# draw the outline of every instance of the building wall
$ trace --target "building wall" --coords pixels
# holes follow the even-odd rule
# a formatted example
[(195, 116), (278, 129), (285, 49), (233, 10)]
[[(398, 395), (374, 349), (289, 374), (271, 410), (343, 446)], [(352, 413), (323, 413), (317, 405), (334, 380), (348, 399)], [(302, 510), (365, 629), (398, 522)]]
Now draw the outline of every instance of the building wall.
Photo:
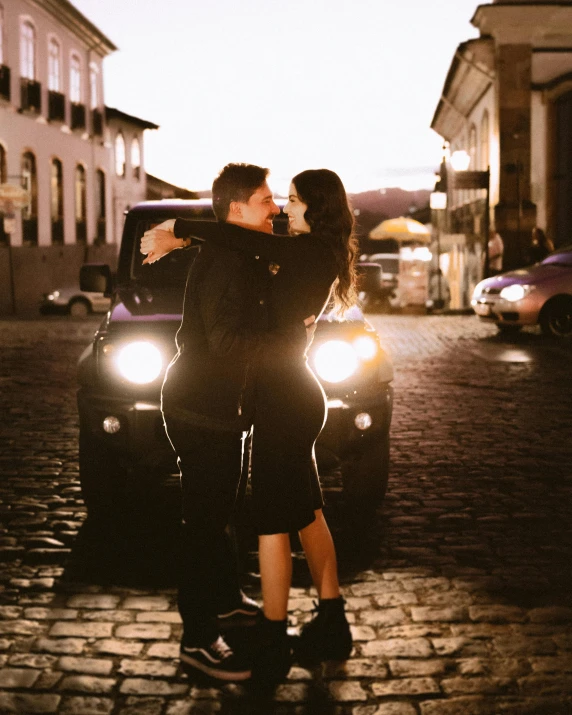
[[(100, 260), (115, 266), (125, 208), (145, 198), (143, 127), (137, 123), (113, 121), (106, 127), (103, 94), (103, 59), (111, 50), (109, 46), (90, 46), (91, 29), (77, 33), (67, 27), (63, 12), (60, 21), (37, 3), (28, 0), (0, 0), (4, 20), (3, 37), (3, 64), (10, 68), (11, 101), (0, 99), (0, 142), (6, 153), (8, 183), (21, 184), (22, 154), (28, 150), (35, 155), (37, 178), (38, 245), (24, 246), (21, 213), (16, 211), (16, 229), (7, 242), (0, 231), (0, 314), (12, 311), (15, 303), (18, 313), (36, 312), (42, 293), (64, 284), (78, 284), (78, 268), (84, 260)], [(28, 19), (35, 28), (35, 80), (41, 83), (41, 112), (35, 113), (21, 110), (20, 27)], [(66, 96), (64, 121), (48, 120), (48, 46), (53, 36), (60, 44), (60, 92)], [(53, 244), (51, 214), (51, 164), (53, 159), (60, 159), (63, 170), (63, 244)], [(86, 127), (78, 130), (71, 130), (70, 63), (73, 52), (79, 57), (81, 69), (81, 103), (85, 106)], [(86, 187), (86, 244), (76, 241), (76, 190), (75, 171), (79, 164), (85, 169)], [(105, 245), (98, 245), (97, 194), (96, 173), (103, 170), (105, 178)], [(113, 140), (120, 126), (126, 141), (126, 177), (115, 176)], [(90, 80), (90, 67), (97, 68), (97, 108), (103, 118), (103, 133), (95, 136), (92, 122)], [(131, 139), (136, 133), (139, 137), (141, 154), (140, 180), (133, 178), (130, 153)]]
[[(108, 121), (106, 131), (106, 143), (110, 148), (110, 174), (112, 178), (111, 216), (113, 225), (112, 229), (113, 241), (119, 245), (121, 238), (125, 212), (132, 206), (146, 198), (146, 177), (144, 166), (143, 132), (141, 128), (131, 123), (114, 118)], [(115, 156), (116, 138), (120, 131), (125, 143), (125, 176), (118, 176), (115, 164)], [(132, 145), (134, 138), (139, 140), (141, 165), (139, 171), (139, 179), (135, 174), (135, 168), (132, 162)]]

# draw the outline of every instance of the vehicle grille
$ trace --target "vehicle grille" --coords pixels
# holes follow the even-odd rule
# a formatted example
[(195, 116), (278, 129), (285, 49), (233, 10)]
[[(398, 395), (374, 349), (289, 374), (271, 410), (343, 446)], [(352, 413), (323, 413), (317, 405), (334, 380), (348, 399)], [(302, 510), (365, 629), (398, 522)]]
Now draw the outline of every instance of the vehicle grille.
[(496, 295), (500, 294), (500, 293), (502, 289), (498, 287), (486, 287), (482, 289), (482, 294)]

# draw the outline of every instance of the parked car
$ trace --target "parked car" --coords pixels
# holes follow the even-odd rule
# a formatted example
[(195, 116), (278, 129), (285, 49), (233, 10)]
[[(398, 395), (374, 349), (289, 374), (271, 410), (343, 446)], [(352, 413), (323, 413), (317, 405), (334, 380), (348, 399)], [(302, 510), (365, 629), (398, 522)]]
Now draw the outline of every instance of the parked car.
[[(399, 264), (399, 253), (377, 253), (371, 255), (363, 254), (357, 266), (360, 283), (358, 287), (364, 312), (376, 312), (385, 313), (390, 312), (391, 308), (397, 304)], [(378, 266), (377, 271), (373, 266)]]
[(531, 266), (498, 275), (481, 281), (475, 288), (471, 302), (474, 311), (482, 319), (496, 323), (498, 329), (504, 332), (521, 330), (522, 326), (539, 324), (544, 334), (560, 338), (570, 338), (572, 334), (572, 245), (553, 252), (541, 262)]
[[(197, 249), (177, 250), (152, 265), (143, 265), (139, 242), (145, 230), (169, 218), (180, 217), (215, 220), (209, 200), (167, 200), (137, 204), (126, 214), (115, 286), (108, 265), (86, 264), (81, 271), (81, 286), (86, 290), (100, 290), (112, 297), (113, 304), (79, 361), (78, 405), (80, 426), (79, 451), (80, 477), (84, 499), (91, 517), (109, 515), (113, 507), (125, 503), (137, 492), (151, 495), (179, 474), (173, 452), (165, 434), (160, 408), (160, 390), (166, 367), (175, 353), (175, 333), (180, 323), (185, 281)], [(320, 470), (340, 470), (347, 500), (356, 504), (372, 506), (380, 503), (386, 490), (389, 466), (389, 436), (393, 399), (393, 367), (373, 327), (367, 322), (357, 307), (341, 322), (330, 312), (319, 320), (308, 360), (324, 386), (328, 403), (328, 419), (315, 448)]]
[(45, 314), (54, 313), (67, 314), (77, 318), (83, 318), (92, 313), (104, 313), (108, 311), (111, 305), (111, 301), (110, 297), (101, 292), (89, 291), (83, 291), (75, 287), (64, 287), (45, 294), (44, 295), (40, 305), (40, 313)]

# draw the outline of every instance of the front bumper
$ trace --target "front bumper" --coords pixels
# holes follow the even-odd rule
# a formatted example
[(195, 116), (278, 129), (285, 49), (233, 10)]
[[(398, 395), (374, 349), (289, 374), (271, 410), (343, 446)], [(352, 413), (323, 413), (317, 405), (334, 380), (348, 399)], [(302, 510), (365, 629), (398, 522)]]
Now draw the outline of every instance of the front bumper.
[(535, 325), (538, 321), (538, 312), (534, 306), (530, 306), (526, 299), (512, 302), (504, 300), (495, 296), (482, 295), (471, 300), (471, 305), (474, 311), (480, 319), (493, 322), (500, 324), (515, 325)]
[[(116, 454), (117, 458), (134, 468), (141, 466), (170, 473), (178, 472), (175, 456), (165, 432), (159, 401), (134, 401), (127, 398), (96, 394), (80, 388), (77, 395), (80, 424), (83, 436), (88, 437), (91, 443)], [(321, 469), (338, 466), (348, 455), (367, 451), (369, 445), (388, 433), (391, 421), (393, 401), (393, 389), (391, 385), (383, 383), (373, 396), (356, 403), (340, 400), (330, 400), (328, 404), (328, 417), (316, 444), (316, 456)], [(114, 434), (105, 433), (102, 422), (111, 415), (120, 421), (120, 430)], [(371, 416), (372, 424), (367, 430), (359, 430), (355, 423), (356, 415), (365, 412)]]

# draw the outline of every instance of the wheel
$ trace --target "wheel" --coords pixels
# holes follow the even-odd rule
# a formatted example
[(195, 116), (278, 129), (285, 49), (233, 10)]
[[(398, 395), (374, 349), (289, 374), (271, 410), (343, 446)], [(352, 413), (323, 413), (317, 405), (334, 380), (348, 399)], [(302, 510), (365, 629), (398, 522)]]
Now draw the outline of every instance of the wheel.
[(543, 308), (540, 315), (540, 325), (543, 333), (548, 336), (560, 338), (570, 338), (572, 335), (572, 298), (564, 297), (558, 297), (550, 300)]
[(506, 335), (514, 335), (521, 331), (522, 327), (521, 325), (507, 324), (497, 324), (497, 328), (500, 333)]
[(90, 306), (88, 302), (82, 299), (76, 299), (71, 302), (69, 306), (69, 313), (72, 317), (77, 318), (85, 318), (90, 312)]
[(378, 506), (382, 503), (387, 488), (389, 472), (389, 433), (375, 439), (362, 451), (353, 455), (342, 464), (342, 477), (345, 497), (349, 504), (358, 508), (370, 510)]
[(79, 472), (81, 488), (89, 519), (96, 522), (109, 521), (117, 518), (125, 509), (125, 472), (115, 455), (95, 442), (90, 436), (80, 429), (79, 446)]

